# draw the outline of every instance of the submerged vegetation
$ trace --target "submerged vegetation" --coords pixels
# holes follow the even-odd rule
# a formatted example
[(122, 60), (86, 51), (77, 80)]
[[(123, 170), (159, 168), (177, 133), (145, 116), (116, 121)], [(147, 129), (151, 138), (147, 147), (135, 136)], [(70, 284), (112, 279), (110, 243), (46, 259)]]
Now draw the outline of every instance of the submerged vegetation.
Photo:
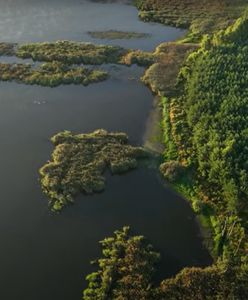
[(11, 56), (15, 55), (15, 50), (16, 44), (12, 43), (6, 43), (0, 42), (0, 56)]
[(51, 161), (44, 165), (40, 170), (42, 189), (48, 197), (51, 206), (53, 210), (59, 211), (67, 204), (73, 202), (73, 197), (80, 192), (89, 194), (102, 191), (105, 187), (105, 179), (103, 175), (108, 168), (112, 174), (120, 174), (136, 168), (138, 165), (138, 160), (146, 158), (148, 154), (142, 147), (135, 147), (128, 145), (128, 138), (126, 134), (122, 133), (109, 133), (104, 130), (98, 130), (88, 134), (73, 134), (69, 131), (65, 131), (57, 134), (51, 139), (56, 148), (53, 152)]
[(56, 62), (49, 63), (44, 63), (34, 69), (31, 64), (16, 64), (0, 63), (0, 81), (15, 81), (19, 83), (31, 84), (35, 84), (45, 86), (54, 87), (63, 84), (79, 84), (86, 85), (104, 80), (108, 78), (108, 73), (98, 70), (91, 70), (87, 68), (83, 67), (71, 67), (62, 63)]
[(59, 41), (55, 42), (50, 42), (26, 44), (18, 46), (16, 52), (16, 56), (24, 59), (29, 58), (33, 59), (35, 61), (42, 61), (49, 62), (58, 61), (67, 64), (86, 64), (97, 65), (105, 63), (119, 63), (122, 57), (126, 52), (127, 50), (117, 46), (96, 45), (89, 43), (83, 43), (68, 41)]
[(146, 33), (137, 32), (125, 31), (111, 30), (109, 30), (105, 31), (92, 31), (88, 32), (88, 33), (92, 38), (114, 40), (117, 39), (137, 39), (146, 38), (150, 37), (150, 34)]

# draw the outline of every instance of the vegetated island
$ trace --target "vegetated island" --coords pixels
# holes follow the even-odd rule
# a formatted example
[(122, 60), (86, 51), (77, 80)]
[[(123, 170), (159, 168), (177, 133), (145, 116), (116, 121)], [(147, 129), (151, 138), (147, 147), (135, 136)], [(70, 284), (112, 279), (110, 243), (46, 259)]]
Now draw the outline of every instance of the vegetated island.
[(89, 31), (88, 33), (92, 38), (101, 39), (115, 40), (118, 39), (137, 39), (148, 38), (152, 35), (148, 33), (137, 32), (125, 31), (112, 30), (108, 30), (106, 31)]
[(96, 45), (91, 43), (84, 43), (69, 41), (59, 41), (55, 42), (31, 43), (17, 46), (15, 54), (17, 57), (25, 59), (30, 58), (35, 61), (50, 62), (57, 61), (68, 64), (82, 64), (99, 65), (105, 63), (119, 63), (123, 55), (128, 51), (121, 47), (117, 46), (100, 45)]
[(0, 63), (0, 81), (14, 81), (18, 83), (31, 84), (35, 84), (43, 86), (55, 87), (64, 84), (80, 84), (86, 86), (90, 84), (106, 80), (108, 77), (108, 73), (104, 71), (100, 70), (92, 70), (85, 67), (81, 67), (69, 66), (60, 62), (54, 61), (55, 62), (44, 63), (38, 66), (39, 67), (34, 67), (30, 64), (16, 64)]
[[(99, 65), (109, 63), (128, 65), (136, 64), (144, 67), (148, 67), (162, 61), (163, 53), (161, 45), (154, 53), (137, 50), (126, 49), (114, 46), (96, 45), (89, 43), (83, 43), (68, 41), (59, 41), (55, 42), (35, 43), (13, 46), (12, 44), (2, 43), (2, 48), (6, 50), (1, 52), (6, 54), (10, 46), (9, 55), (24, 59), (31, 59), (34, 61), (42, 62), (43, 64), (36, 66), (30, 64), (20, 63), (0, 63), (0, 81), (15, 81), (20, 83), (31, 84), (54, 87), (63, 84), (81, 84), (86, 85), (104, 80), (108, 78), (108, 73), (101, 70), (89, 69), (89, 67), (81, 67), (80, 64), (95, 65)], [(181, 48), (184, 54), (186, 49), (190, 48), (190, 46), (178, 45), (177, 48)]]
[(73, 202), (73, 197), (82, 192), (89, 194), (103, 191), (105, 187), (105, 183), (104, 172), (108, 169), (114, 174), (120, 174), (136, 168), (138, 165), (138, 160), (144, 159), (149, 156), (148, 152), (142, 147), (135, 147), (128, 144), (128, 136), (124, 133), (109, 133), (104, 130), (97, 130), (92, 133), (86, 134), (74, 134), (68, 131), (61, 132), (52, 137), (51, 141), (56, 146), (52, 154), (52, 159), (40, 169), (41, 183), (42, 189), (48, 197), (51, 208), (55, 211), (60, 211), (66, 205)]
[(33, 43), (20, 45), (5, 43), (0, 43), (0, 56), (3, 55), (15, 56), (24, 59), (31, 59), (34, 61), (42, 62), (43, 64), (37, 66), (24, 63), (0, 63), (0, 81), (15, 81), (19, 83), (30, 84), (35, 84), (45, 86), (55, 87), (62, 84), (79, 84), (86, 85), (102, 81), (108, 79), (108, 74), (106, 71), (93, 69), (83, 66), (78, 66), (81, 64), (96, 65), (100, 65), (104, 63), (124, 64), (123, 59), (130, 50), (114, 46), (96, 45), (89, 43), (82, 43), (67, 41), (58, 41), (49, 43)]

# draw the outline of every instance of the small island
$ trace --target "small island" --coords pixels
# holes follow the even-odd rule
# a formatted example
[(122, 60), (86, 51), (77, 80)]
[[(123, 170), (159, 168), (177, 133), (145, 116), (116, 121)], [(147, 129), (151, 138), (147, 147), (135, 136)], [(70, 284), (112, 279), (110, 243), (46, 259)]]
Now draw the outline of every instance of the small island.
[(118, 46), (96, 45), (89, 43), (84, 43), (69, 41), (59, 41), (55, 42), (31, 43), (17, 46), (16, 52), (16, 56), (23, 59), (30, 58), (36, 61), (41, 61), (48, 62), (57, 61), (62, 62), (68, 64), (84, 64), (99, 65), (105, 63), (119, 63), (122, 57), (128, 51)]
[(18, 83), (33, 84), (44, 86), (55, 87), (64, 84), (80, 84), (86, 86), (90, 84), (106, 80), (108, 77), (108, 73), (104, 71), (99, 70), (95, 70), (83, 67), (71, 67), (65, 64), (54, 61), (56, 62), (44, 63), (35, 68), (33, 68), (31, 64), (16, 64), (0, 63), (0, 81), (14, 81)]
[(66, 205), (73, 202), (73, 197), (82, 192), (89, 194), (103, 191), (105, 187), (105, 179), (103, 175), (108, 168), (112, 174), (120, 174), (136, 168), (138, 165), (138, 160), (144, 159), (149, 156), (148, 152), (142, 147), (135, 147), (128, 144), (128, 136), (124, 133), (109, 133), (103, 129), (86, 134), (74, 134), (69, 131), (61, 132), (53, 136), (51, 140), (55, 147), (53, 152), (51, 161), (47, 162), (40, 170), (41, 180), (41, 185), (44, 192), (49, 197), (49, 203), (53, 211), (60, 211)]
[(112, 30), (108, 30), (106, 31), (89, 31), (88, 33), (92, 38), (101, 39), (113, 40), (122, 39), (137, 39), (148, 38), (152, 35), (148, 33), (134, 32), (124, 31)]

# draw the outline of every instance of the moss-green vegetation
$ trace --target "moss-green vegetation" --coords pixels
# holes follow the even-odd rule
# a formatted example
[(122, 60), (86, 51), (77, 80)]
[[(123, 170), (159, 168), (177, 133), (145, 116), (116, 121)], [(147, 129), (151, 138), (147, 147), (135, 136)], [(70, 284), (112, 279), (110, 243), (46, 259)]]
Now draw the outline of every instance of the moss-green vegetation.
[(88, 288), (84, 291), (83, 298), (85, 300), (100, 299), (98, 300), (117, 299), (132, 299), (134, 300), (151, 299), (153, 290), (151, 284), (151, 282), (155, 268), (155, 266), (158, 262), (160, 257), (159, 254), (154, 251), (152, 247), (143, 236), (131, 236), (128, 227), (124, 227), (121, 231), (116, 231), (113, 237), (106, 238), (101, 242), (103, 257), (96, 262), (100, 269), (86, 277), (89, 283)]
[(63, 84), (79, 84), (86, 85), (97, 82), (107, 79), (108, 75), (106, 72), (98, 70), (91, 70), (87, 68), (83, 67), (71, 67), (67, 65), (57, 62), (52, 62), (50, 63), (44, 63), (38, 67), (34, 68), (29, 64), (14, 64), (0, 63), (0, 81), (14, 81), (20, 83), (30, 84), (34, 84), (53, 87)]
[(205, 300), (225, 300), (223, 299), (243, 300), (247, 299), (248, 295), (247, 276), (247, 266), (243, 265), (242, 270), (232, 265), (231, 261), (219, 261), (214, 265), (204, 269), (200, 268), (186, 268), (174, 277), (163, 281), (158, 287), (154, 283), (154, 273), (161, 257), (146, 240), (143, 236), (131, 236), (128, 227), (124, 227), (121, 231), (116, 231), (113, 237), (106, 238), (101, 242), (103, 257), (97, 260), (98, 270), (87, 276), (88, 283), (88, 287), (83, 294), (83, 300), (90, 300), (94, 299), (105, 300), (119, 299), (142, 300), (190, 300), (194, 299)]
[(16, 56), (23, 58), (30, 58), (36, 61), (41, 61), (50, 62), (57, 61), (68, 64), (89, 64), (96, 65), (106, 63), (119, 63), (122, 57), (127, 51), (120, 47), (114, 46), (99, 45), (95, 45), (90, 43), (83, 43), (68, 41), (58, 41), (56, 42), (51, 42), (27, 44), (22, 45), (18, 46), (16, 52)]
[(150, 34), (146, 33), (137, 32), (121, 31), (113, 30), (110, 30), (106, 31), (92, 31), (88, 32), (89, 35), (94, 38), (101, 39), (115, 40), (118, 39), (137, 39), (146, 38), (150, 37)]
[(196, 0), (183, 0), (185, 1), (177, 0), (134, 0), (137, 6), (140, 11), (139, 15), (142, 20), (147, 21), (153, 21), (162, 23), (168, 25), (190, 29), (188, 39), (193, 40), (198, 40), (204, 33), (208, 33), (225, 28), (237, 19), (241, 14), (247, 3), (247, 0), (238, 0), (234, 1), (228, 0), (204, 0), (200, 1)]
[(0, 42), (0, 56), (6, 55), (7, 56), (11, 56), (15, 55), (15, 50), (16, 44), (12, 43), (6, 43)]
[(73, 197), (80, 192), (84, 192), (88, 194), (104, 190), (105, 186), (105, 180), (102, 174), (109, 168), (112, 174), (118, 174), (126, 172), (137, 167), (139, 159), (148, 158), (148, 154), (142, 147), (135, 147), (128, 145), (128, 138), (126, 134), (122, 133), (109, 133), (104, 130), (98, 130), (89, 134), (80, 134), (76, 135), (67, 131), (59, 133), (52, 138), (52, 141), (55, 146), (55, 150), (53, 152), (51, 161), (46, 164), (40, 170), (42, 189), (48, 197), (51, 206), (53, 210), (61, 210), (67, 204), (73, 202)]

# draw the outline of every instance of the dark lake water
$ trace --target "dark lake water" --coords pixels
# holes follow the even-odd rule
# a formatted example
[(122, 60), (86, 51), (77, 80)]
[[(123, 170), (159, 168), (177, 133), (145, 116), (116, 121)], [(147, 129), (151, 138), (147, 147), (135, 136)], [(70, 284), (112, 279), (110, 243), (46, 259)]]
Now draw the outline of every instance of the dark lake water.
[[(142, 68), (112, 66), (108, 66), (112, 77), (104, 82), (87, 87), (75, 86), (64, 86), (56, 88), (48, 88), (7, 83), (0, 83), (0, 187), (1, 191), (0, 212), (0, 300), (80, 300), (82, 289), (87, 285), (83, 278), (93, 270), (89, 262), (101, 253), (97, 242), (125, 225), (131, 225), (134, 233), (145, 235), (162, 255), (162, 262), (158, 274), (159, 278), (171, 275), (185, 266), (204, 265), (210, 263), (210, 258), (203, 246), (194, 215), (189, 205), (180, 197), (164, 186), (156, 172), (152, 170), (140, 169), (123, 176), (108, 176), (106, 192), (92, 196), (80, 196), (73, 206), (67, 208), (59, 215), (52, 214), (47, 207), (47, 200), (40, 190), (38, 178), (38, 169), (49, 159), (52, 148), (49, 138), (57, 132), (65, 129), (77, 132), (87, 132), (100, 128), (116, 131), (123, 131), (129, 134), (131, 142), (138, 144), (142, 143), (146, 121), (151, 110), (153, 97), (150, 91), (138, 81), (143, 72)], [(93, 3), (82, 1), (34, 1), (0, 0), (0, 36), (2, 41), (16, 41), (20, 42), (62, 39), (69, 39), (89, 41), (86, 31), (108, 29), (128, 30), (152, 33), (151, 39), (122, 41), (114, 42), (125, 46), (146, 49), (154, 48), (160, 41), (176, 39), (183, 32), (172, 28), (139, 22), (136, 9), (129, 5)]]

